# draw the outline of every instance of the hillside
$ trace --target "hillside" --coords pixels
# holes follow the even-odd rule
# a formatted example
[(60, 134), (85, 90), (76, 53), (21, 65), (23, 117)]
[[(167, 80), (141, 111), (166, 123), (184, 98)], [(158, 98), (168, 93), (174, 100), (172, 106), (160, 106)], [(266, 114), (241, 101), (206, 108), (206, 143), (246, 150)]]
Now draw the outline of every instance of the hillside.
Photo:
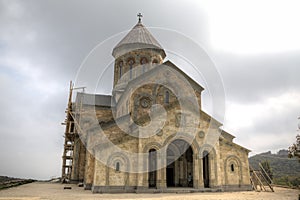
[(258, 164), (260, 162), (266, 161), (267, 160), (270, 164), (271, 169), (272, 169), (274, 180), (273, 180), (275, 184), (292, 185), (296, 186), (299, 185), (300, 181), (300, 162), (295, 158), (288, 158), (288, 151), (286, 150), (280, 150), (277, 154), (273, 154), (269, 151), (264, 153), (258, 154), (249, 158), (249, 163), (251, 167), (255, 169), (259, 169)]
[(34, 182), (36, 180), (28, 179), (23, 179), (10, 177), (4, 176), (0, 176), (0, 190), (3, 189), (12, 187), (25, 184), (28, 183)]

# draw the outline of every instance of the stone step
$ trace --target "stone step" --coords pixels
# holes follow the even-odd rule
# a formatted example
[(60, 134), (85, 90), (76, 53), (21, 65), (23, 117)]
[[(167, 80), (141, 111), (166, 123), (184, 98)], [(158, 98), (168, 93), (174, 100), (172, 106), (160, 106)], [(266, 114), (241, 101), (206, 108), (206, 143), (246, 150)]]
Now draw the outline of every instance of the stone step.
[(139, 193), (179, 193), (187, 193), (204, 192), (221, 192), (222, 190), (218, 188), (204, 188), (200, 189), (190, 188), (183, 188), (173, 187), (175, 188), (158, 189), (147, 189), (137, 190), (134, 192)]

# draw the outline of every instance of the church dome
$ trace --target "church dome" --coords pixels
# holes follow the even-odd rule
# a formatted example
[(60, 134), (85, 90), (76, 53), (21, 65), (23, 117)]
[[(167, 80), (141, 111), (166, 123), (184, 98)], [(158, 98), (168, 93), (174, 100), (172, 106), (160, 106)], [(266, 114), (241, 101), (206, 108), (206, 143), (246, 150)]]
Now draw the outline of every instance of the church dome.
[(139, 21), (125, 37), (115, 46), (113, 50), (112, 55), (116, 58), (125, 54), (132, 51), (142, 49), (150, 49), (158, 51), (164, 59), (166, 56), (165, 52), (161, 46), (151, 33), (147, 30), (145, 26), (142, 24), (140, 18)]

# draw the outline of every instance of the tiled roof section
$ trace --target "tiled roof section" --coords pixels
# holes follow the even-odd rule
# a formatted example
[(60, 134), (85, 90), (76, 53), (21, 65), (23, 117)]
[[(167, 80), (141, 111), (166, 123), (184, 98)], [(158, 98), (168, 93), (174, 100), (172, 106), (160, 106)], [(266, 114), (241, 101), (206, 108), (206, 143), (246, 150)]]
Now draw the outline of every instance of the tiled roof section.
[(110, 95), (92, 94), (82, 93), (78, 92), (76, 98), (76, 103), (80, 103), (81, 100), (83, 105), (101, 106), (110, 107), (115, 105), (114, 101), (113, 103), (112, 100), (112, 96)]
[(124, 52), (124, 50), (125, 46), (128, 50), (139, 49), (149, 48), (153, 49), (162, 50), (163, 52), (163, 49), (156, 39), (154, 37), (147, 29), (143, 24), (139, 22), (132, 29), (116, 46), (113, 50), (113, 53), (112, 53), (114, 57), (117, 57)]

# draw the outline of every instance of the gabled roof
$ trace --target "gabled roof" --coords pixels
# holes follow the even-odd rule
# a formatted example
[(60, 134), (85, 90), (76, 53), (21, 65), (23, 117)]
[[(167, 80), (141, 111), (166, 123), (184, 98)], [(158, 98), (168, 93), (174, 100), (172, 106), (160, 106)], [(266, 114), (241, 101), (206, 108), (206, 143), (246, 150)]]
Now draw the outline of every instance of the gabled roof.
[[(191, 78), (181, 70), (174, 64), (170, 61), (167, 61), (162, 64), (155, 67), (133, 79), (128, 82), (121, 96), (116, 104), (118, 104), (123, 101), (125, 95), (132, 87), (132, 85), (136, 84), (141, 81), (145, 80), (146, 77), (155, 75), (158, 72), (156, 71), (162, 70), (162, 68), (167, 66), (177, 71), (185, 77), (189, 82), (193, 88), (199, 92), (201, 92), (205, 89), (200, 85), (197, 82)], [(114, 94), (114, 91), (113, 92)]]
[(200, 92), (204, 90), (205, 89), (194, 80), (190, 77), (178, 67), (173, 63), (170, 61), (168, 60), (163, 63), (159, 65), (158, 65), (151, 69), (145, 72), (137, 77), (133, 79), (128, 82), (126, 87), (125, 89), (126, 91), (126, 88), (130, 88), (129, 85), (134, 84), (138, 81), (143, 80), (145, 77), (150, 75), (156, 72), (157, 71), (161, 70), (162, 67), (164, 67), (164, 65), (170, 67), (175, 70), (177, 71), (185, 77), (194, 88)]
[(166, 56), (164, 51), (160, 44), (158, 42), (154, 37), (141, 22), (138, 22), (126, 36), (117, 44), (113, 50), (112, 55), (116, 58), (128, 52), (139, 49), (153, 49), (161, 51), (161, 52), (164, 58)]
[(203, 91), (204, 89), (203, 87), (184, 72), (178, 67), (173, 63), (171, 61), (167, 60), (167, 61), (162, 64), (165, 65), (166, 65), (176, 70), (184, 76), (192, 85), (193, 86), (198, 89), (199, 92)]
[(230, 141), (234, 141), (232, 140), (236, 137), (234, 136), (226, 131), (225, 132), (222, 128), (221, 130), (221, 135), (226, 139)]

